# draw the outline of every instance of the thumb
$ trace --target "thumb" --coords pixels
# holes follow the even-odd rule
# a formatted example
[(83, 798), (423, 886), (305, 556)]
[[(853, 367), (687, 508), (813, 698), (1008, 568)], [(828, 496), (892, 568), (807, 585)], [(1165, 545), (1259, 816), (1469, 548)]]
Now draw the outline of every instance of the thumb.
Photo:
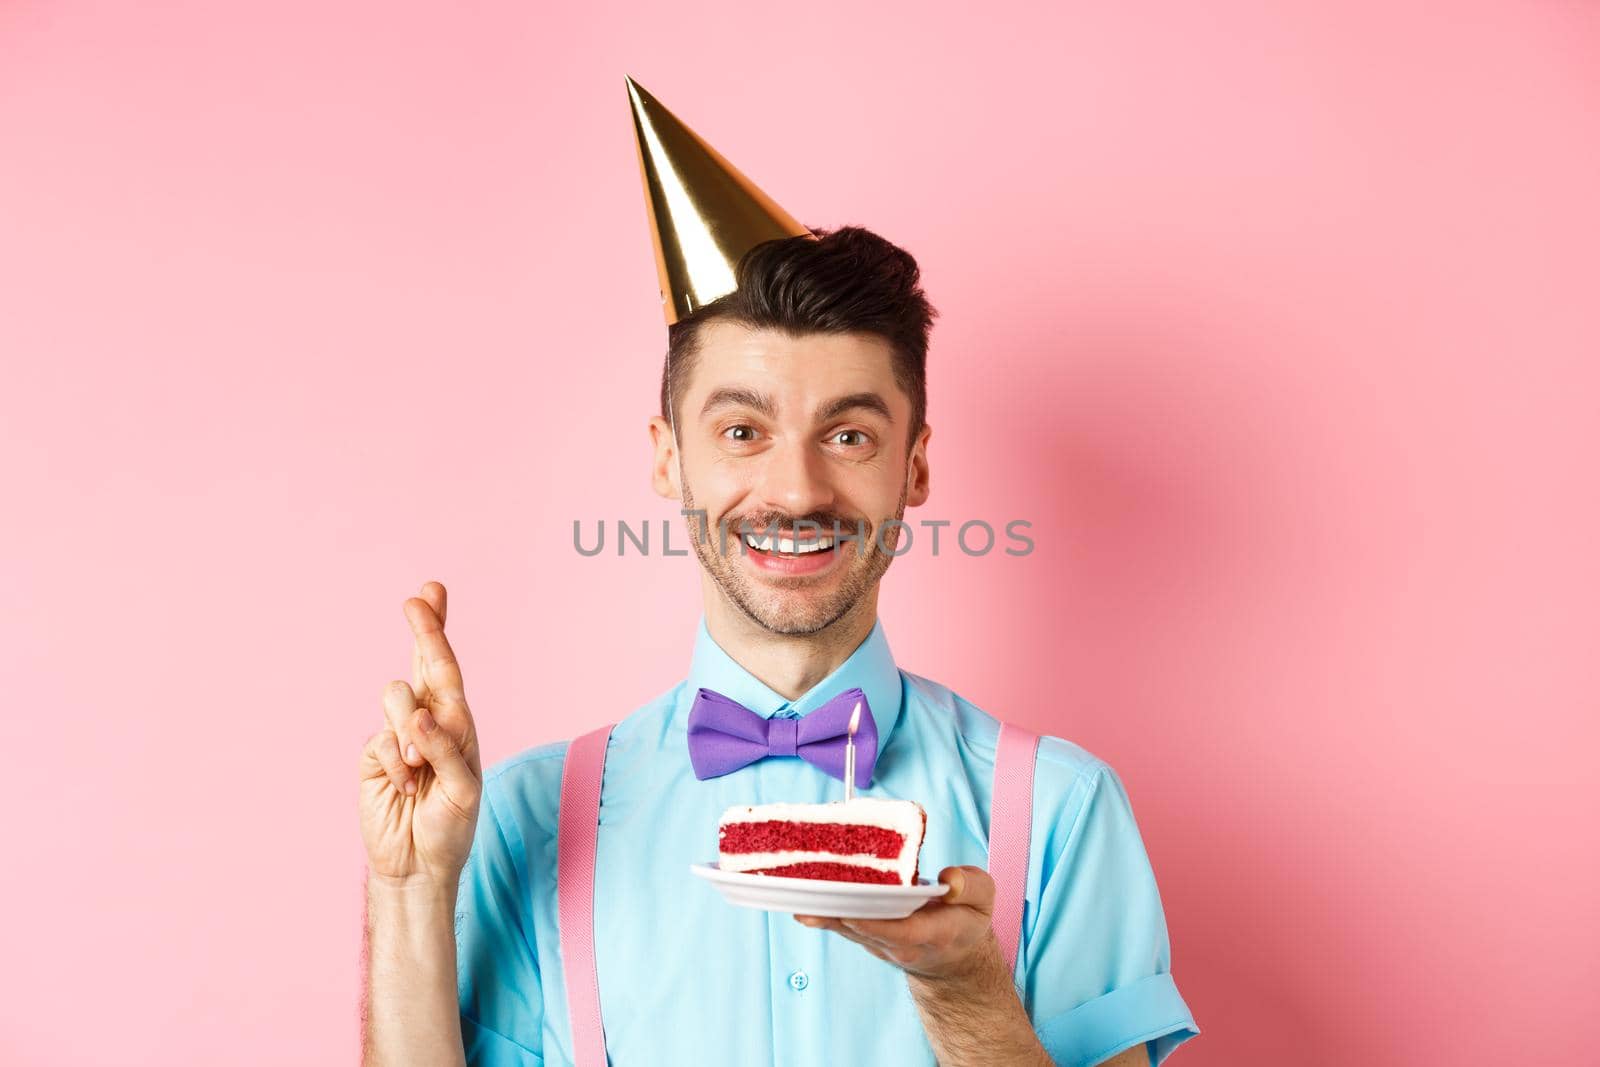
[(412, 744), (432, 768), (449, 802), (463, 813), (474, 813), (481, 788), (481, 782), (469, 764), (458, 739), (448, 730), (435, 721), (427, 708), (417, 708), (412, 721)]
[(991, 914), (995, 896), (995, 884), (988, 872), (982, 868), (970, 865), (946, 867), (940, 873), (939, 880), (949, 885), (951, 889), (942, 897), (938, 899), (943, 903), (970, 907), (984, 914)]

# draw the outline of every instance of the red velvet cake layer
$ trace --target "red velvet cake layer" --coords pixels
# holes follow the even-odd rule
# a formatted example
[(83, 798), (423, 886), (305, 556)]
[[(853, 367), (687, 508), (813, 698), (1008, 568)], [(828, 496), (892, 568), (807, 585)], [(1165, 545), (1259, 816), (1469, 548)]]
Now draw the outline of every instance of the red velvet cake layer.
[(850, 882), (898, 885), (899, 881), (894, 872), (841, 863), (823, 862), (808, 862), (784, 865), (747, 872), (756, 874)]
[(906, 841), (902, 834), (879, 827), (851, 824), (784, 821), (737, 822), (724, 826), (720, 836), (720, 850), (729, 854), (787, 851), (819, 851), (842, 855), (864, 855), (892, 859), (900, 855)]

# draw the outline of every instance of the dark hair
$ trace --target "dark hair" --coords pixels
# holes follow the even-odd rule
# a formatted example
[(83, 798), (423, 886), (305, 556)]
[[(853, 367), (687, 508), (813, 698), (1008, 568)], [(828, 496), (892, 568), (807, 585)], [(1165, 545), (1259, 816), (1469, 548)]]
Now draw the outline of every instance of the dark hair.
[(755, 246), (742, 256), (735, 270), (737, 289), (669, 325), (669, 342), (661, 383), (662, 415), (671, 417), (668, 405), (679, 403), (694, 366), (701, 327), (714, 320), (730, 321), (751, 329), (774, 328), (791, 334), (860, 332), (877, 335), (891, 344), (896, 382), (911, 400), (912, 414), (908, 440), (914, 440), (926, 417), (926, 356), (929, 332), (936, 313), (919, 286), (920, 270), (912, 255), (864, 227), (845, 226), (833, 231), (812, 229), (818, 240), (798, 236), (771, 240)]

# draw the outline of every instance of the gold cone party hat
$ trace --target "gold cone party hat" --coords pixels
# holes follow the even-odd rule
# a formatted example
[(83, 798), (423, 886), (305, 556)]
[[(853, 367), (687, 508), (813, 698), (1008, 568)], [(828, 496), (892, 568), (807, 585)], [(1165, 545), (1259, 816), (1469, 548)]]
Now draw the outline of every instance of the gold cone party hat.
[(633, 79), (625, 76), (631, 109), (666, 322), (670, 325), (706, 304), (736, 289), (735, 268), (742, 254), (764, 241), (785, 237), (813, 235)]

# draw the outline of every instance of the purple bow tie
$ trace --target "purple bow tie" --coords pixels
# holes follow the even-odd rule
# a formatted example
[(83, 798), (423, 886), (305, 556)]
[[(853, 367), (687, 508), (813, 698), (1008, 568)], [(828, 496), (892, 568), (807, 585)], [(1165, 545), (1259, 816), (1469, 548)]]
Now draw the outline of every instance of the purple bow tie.
[(857, 700), (863, 707), (856, 735), (856, 787), (865, 789), (870, 783), (877, 753), (877, 729), (865, 694), (859, 687), (845, 691), (798, 719), (781, 717), (765, 718), (720, 693), (702, 687), (697, 692), (688, 717), (688, 749), (695, 775), (702, 780), (727, 774), (768, 756), (798, 756), (835, 778), (843, 781), (848, 723)]

